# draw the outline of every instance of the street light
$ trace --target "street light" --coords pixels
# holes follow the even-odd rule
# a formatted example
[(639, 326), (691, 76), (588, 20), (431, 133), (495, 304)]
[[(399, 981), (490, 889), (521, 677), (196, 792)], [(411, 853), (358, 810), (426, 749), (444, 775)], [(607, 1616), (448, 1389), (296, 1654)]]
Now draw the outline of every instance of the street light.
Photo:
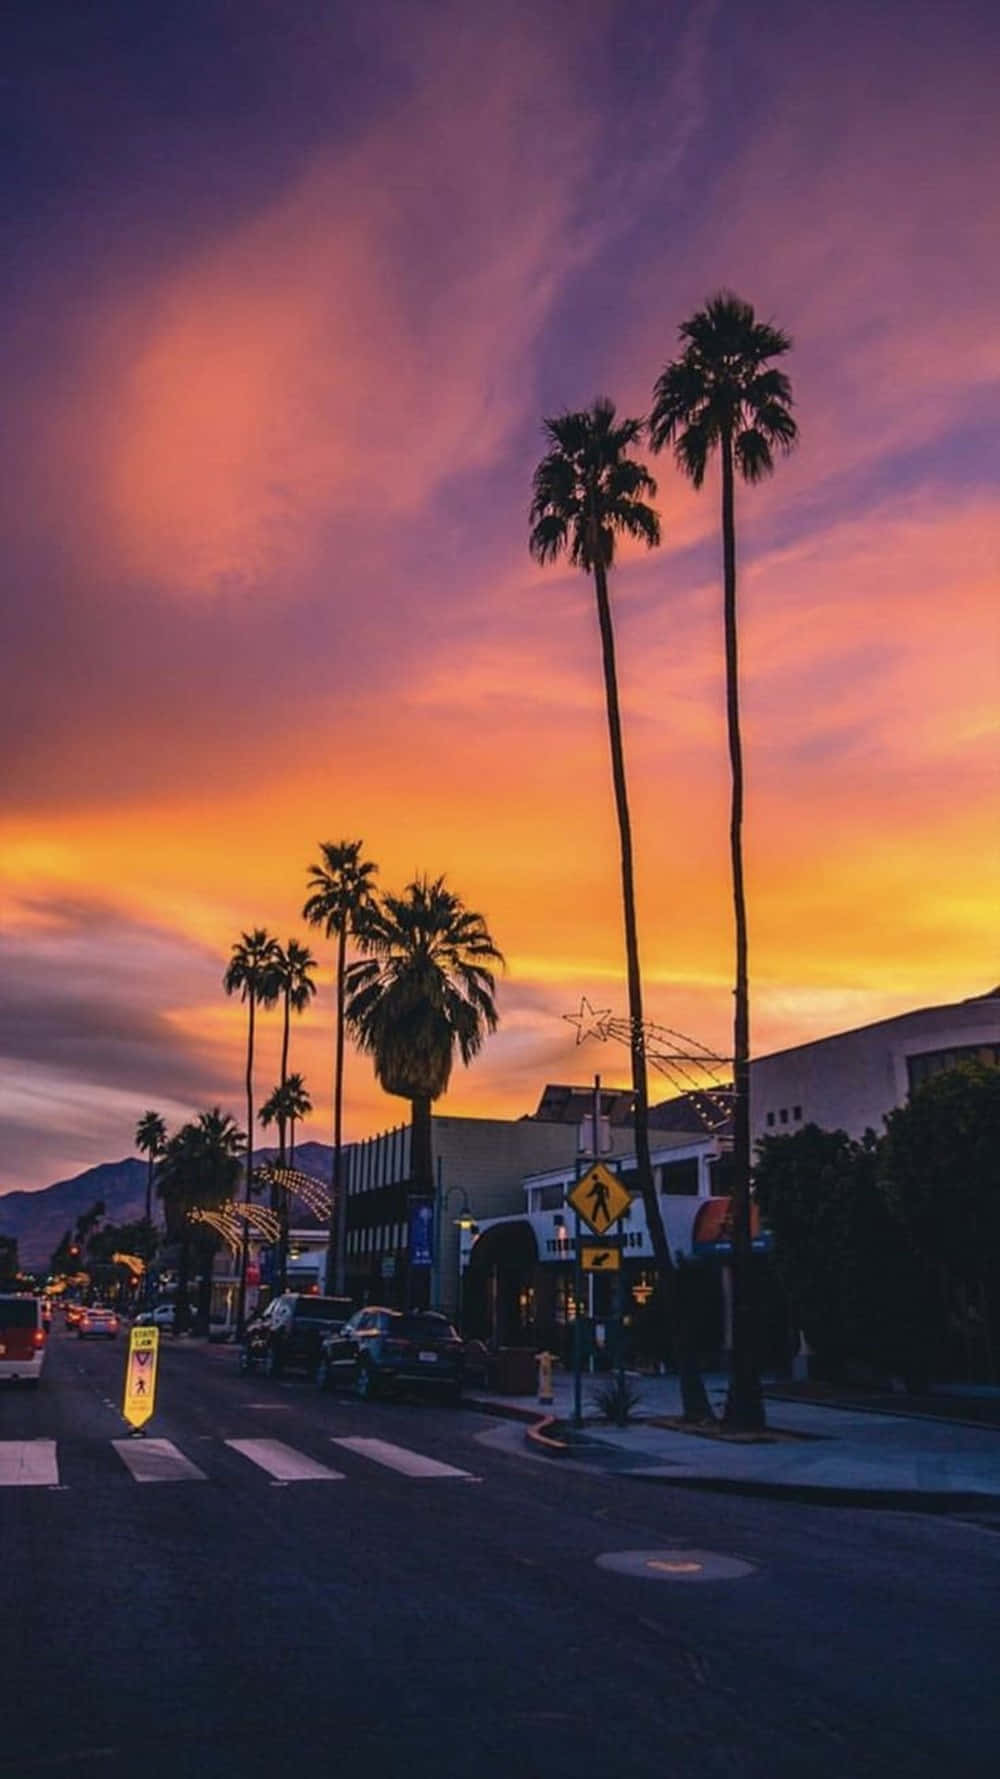
[(463, 1230), (478, 1232), (478, 1225), (473, 1217), (467, 1191), (463, 1186), (453, 1185), (446, 1189), (440, 1184), (440, 1169), (436, 1196), (437, 1228), (434, 1257), (436, 1285), (435, 1298), (440, 1299), (443, 1284), (444, 1260), (442, 1235), (444, 1224), (452, 1197), (457, 1193), (461, 1194), (462, 1201), (459, 1216), (452, 1221), (459, 1232), (457, 1263), (456, 1320), (460, 1322), (462, 1293), (462, 1267), (461, 1234)]

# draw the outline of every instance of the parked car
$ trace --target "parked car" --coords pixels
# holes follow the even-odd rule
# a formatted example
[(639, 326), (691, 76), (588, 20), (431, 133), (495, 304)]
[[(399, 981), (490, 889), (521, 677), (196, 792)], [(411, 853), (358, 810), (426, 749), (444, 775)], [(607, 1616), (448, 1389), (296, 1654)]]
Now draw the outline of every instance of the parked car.
[(43, 1321), (41, 1301), (36, 1297), (25, 1294), (0, 1294), (0, 1379), (14, 1379), (37, 1384), (41, 1376), (47, 1347), (47, 1337)]
[(163, 1332), (173, 1332), (175, 1325), (175, 1306), (172, 1301), (156, 1305), (152, 1310), (147, 1309), (140, 1312), (135, 1318), (135, 1324), (143, 1326), (155, 1326)]
[(359, 1310), (339, 1331), (324, 1338), (316, 1371), (316, 1384), (322, 1389), (339, 1386), (351, 1388), (364, 1401), (378, 1394), (400, 1394), (410, 1387), (432, 1389), (454, 1404), (461, 1400), (464, 1371), (464, 1344), (447, 1317), (433, 1311), (408, 1312), (375, 1306)]
[(98, 1306), (87, 1306), (76, 1323), (77, 1338), (116, 1338), (119, 1330), (119, 1318), (114, 1311)]
[(239, 1368), (242, 1373), (255, 1372), (260, 1366), (267, 1377), (274, 1377), (287, 1370), (299, 1369), (315, 1375), (323, 1338), (340, 1330), (351, 1315), (352, 1303), (349, 1298), (284, 1292), (272, 1301), (261, 1315), (247, 1324), (240, 1353)]

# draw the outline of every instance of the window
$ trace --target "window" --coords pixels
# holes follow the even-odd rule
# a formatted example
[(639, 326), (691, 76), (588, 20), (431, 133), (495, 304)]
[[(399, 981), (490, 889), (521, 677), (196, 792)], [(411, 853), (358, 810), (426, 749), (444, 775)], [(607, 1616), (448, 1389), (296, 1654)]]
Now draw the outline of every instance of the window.
[(561, 1208), (565, 1201), (565, 1185), (561, 1182), (555, 1185), (548, 1185), (537, 1189), (535, 1196), (536, 1203), (535, 1208), (539, 1210), (551, 1210)]
[(963, 1062), (977, 1060), (992, 1066), (1000, 1065), (1000, 1046), (987, 1044), (962, 1046), (910, 1056), (906, 1059), (910, 1093), (934, 1075), (956, 1066)]
[(779, 1113), (780, 1123), (783, 1125), (787, 1125), (788, 1121), (788, 1112), (787, 1108), (781, 1108)]
[(768, 1111), (766, 1115), (766, 1123), (769, 1128), (773, 1127), (775, 1123), (775, 1115), (774, 1111)]
[(699, 1190), (699, 1166), (697, 1158), (689, 1158), (684, 1160), (663, 1164), (661, 1191), (664, 1195), (697, 1197)]
[(793, 1107), (793, 1120), (796, 1122), (802, 1122), (802, 1109), (801, 1105)]

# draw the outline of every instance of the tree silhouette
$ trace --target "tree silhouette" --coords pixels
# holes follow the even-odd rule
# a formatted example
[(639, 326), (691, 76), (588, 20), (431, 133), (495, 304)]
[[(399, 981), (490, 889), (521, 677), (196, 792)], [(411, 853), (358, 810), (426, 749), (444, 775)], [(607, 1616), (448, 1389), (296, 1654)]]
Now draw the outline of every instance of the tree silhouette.
[(346, 1203), (343, 1189), (342, 1124), (345, 1020), (345, 991), (347, 944), (363, 925), (373, 904), (377, 866), (362, 857), (362, 840), (320, 843), (321, 863), (309, 867), (309, 894), (302, 913), (310, 924), (323, 927), (326, 937), (337, 936), (334, 1088), (333, 1093), (333, 1149), (330, 1239), (325, 1283), (327, 1293), (344, 1295), (346, 1264)]
[(702, 485), (710, 455), (718, 449), (721, 462), (727, 728), (732, 782), (730, 841), (736, 946), (733, 1054), (734, 1058), (733, 1137), (734, 1283), (732, 1372), (724, 1421), (735, 1429), (753, 1430), (764, 1425), (764, 1410), (754, 1349), (751, 1280), (749, 1065), (750, 1057), (748, 943), (742, 848), (744, 791), (739, 696), (734, 489), (736, 471), (746, 482), (755, 483), (774, 470), (774, 450), (789, 451), (797, 438), (789, 379), (769, 361), (788, 352), (791, 342), (783, 332), (756, 319), (753, 307), (725, 290), (679, 327), (683, 353), (665, 368), (655, 386), (649, 431), (654, 451), (672, 443), (677, 462), (696, 488)]

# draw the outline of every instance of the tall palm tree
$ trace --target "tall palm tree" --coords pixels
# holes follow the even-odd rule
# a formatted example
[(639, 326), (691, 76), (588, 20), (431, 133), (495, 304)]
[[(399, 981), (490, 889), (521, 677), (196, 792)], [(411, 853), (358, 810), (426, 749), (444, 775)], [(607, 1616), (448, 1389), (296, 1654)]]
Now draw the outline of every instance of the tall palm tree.
[(724, 1420), (736, 1429), (756, 1429), (764, 1424), (764, 1411), (754, 1351), (751, 1282), (749, 1063), (750, 1052), (747, 924), (742, 849), (744, 790), (739, 705), (734, 489), (736, 472), (753, 484), (773, 471), (775, 449), (790, 452), (797, 438), (789, 379), (769, 362), (790, 350), (791, 340), (780, 330), (757, 319), (752, 305), (723, 290), (678, 329), (684, 347), (679, 358), (667, 365), (656, 383), (649, 430), (654, 451), (672, 443), (678, 464), (696, 488), (702, 487), (710, 454), (718, 449), (721, 463), (727, 728), (732, 788), (730, 830), (736, 957), (733, 1055), (734, 1085), (733, 1122), (734, 1300), (732, 1373)]
[[(376, 1076), (384, 1090), (411, 1101), (410, 1181), (415, 1195), (432, 1201), (435, 1188), (432, 1148), (431, 1104), (447, 1090), (456, 1053), (467, 1066), (498, 1023), (492, 965), (504, 963), (481, 914), (469, 910), (441, 876), (431, 881), (425, 876), (410, 883), (401, 896), (387, 895), (367, 917), (358, 941), (365, 955), (346, 971), (346, 1022), (364, 1051), (373, 1057)], [(407, 1288), (412, 1296), (412, 1273)]]
[[(617, 680), (614, 633), (608, 583), (618, 537), (636, 538), (652, 548), (660, 543), (659, 517), (644, 497), (657, 493), (652, 475), (629, 453), (642, 437), (642, 421), (617, 418), (613, 402), (600, 397), (588, 411), (566, 413), (543, 422), (550, 447), (534, 473), (529, 545), (532, 555), (543, 564), (566, 553), (572, 565), (593, 576), (599, 625), (614, 793), (619, 833), (629, 1013), (637, 1179), (663, 1290), (671, 1302), (676, 1301), (674, 1270), (651, 1165), (648, 1128), (648, 1096), (641, 979), (634, 882), (633, 848)], [(712, 1413), (701, 1380), (686, 1361), (682, 1366), (685, 1414), (700, 1420)]]
[(346, 1263), (346, 1206), (342, 1183), (342, 1127), (345, 1015), (345, 983), (347, 944), (366, 920), (374, 900), (377, 865), (362, 858), (362, 840), (320, 843), (322, 862), (309, 867), (309, 894), (302, 913), (310, 924), (323, 927), (326, 937), (337, 937), (334, 1089), (333, 1094), (333, 1145), (331, 1227), (326, 1279), (327, 1293), (344, 1295)]
[(137, 1124), (135, 1134), (135, 1146), (147, 1156), (147, 1174), (145, 1204), (145, 1220), (148, 1224), (151, 1220), (153, 1176), (156, 1163), (163, 1153), (167, 1138), (166, 1124), (162, 1116), (155, 1111), (147, 1110)]
[[(291, 1011), (303, 1012), (316, 992), (316, 985), (311, 974), (317, 967), (317, 961), (308, 948), (291, 938), (286, 947), (276, 946), (275, 981), (283, 1007), (283, 1027), (280, 1072), (280, 1085), (283, 1089), (288, 1079), (288, 1061)], [(280, 1163), (284, 1165), (287, 1116), (284, 1111), (283, 1102), (279, 1102), (277, 1110)]]
[(179, 1248), (176, 1329), (182, 1332), (188, 1325), (190, 1313), (188, 1298), (192, 1248), (196, 1243), (201, 1256), (199, 1319), (207, 1324), (211, 1290), (210, 1261), (217, 1242), (203, 1229), (195, 1231), (188, 1217), (193, 1208), (214, 1209), (234, 1194), (242, 1169), (242, 1155), (247, 1141), (233, 1118), (216, 1107), (183, 1126), (168, 1142), (157, 1173), (157, 1190), (164, 1203), (168, 1236)]
[[(278, 998), (277, 963), (279, 948), (276, 940), (263, 927), (242, 933), (240, 940), (234, 943), (229, 964), (222, 980), (227, 995), (238, 992), (248, 1007), (248, 1037), (245, 1084), (247, 1108), (247, 1150), (245, 1172), (245, 1200), (250, 1200), (253, 1181), (253, 1069), (256, 1007), (274, 1006)], [(237, 1336), (242, 1334), (245, 1319), (246, 1273), (248, 1245), (244, 1234), (240, 1260), (237, 1308)]]

